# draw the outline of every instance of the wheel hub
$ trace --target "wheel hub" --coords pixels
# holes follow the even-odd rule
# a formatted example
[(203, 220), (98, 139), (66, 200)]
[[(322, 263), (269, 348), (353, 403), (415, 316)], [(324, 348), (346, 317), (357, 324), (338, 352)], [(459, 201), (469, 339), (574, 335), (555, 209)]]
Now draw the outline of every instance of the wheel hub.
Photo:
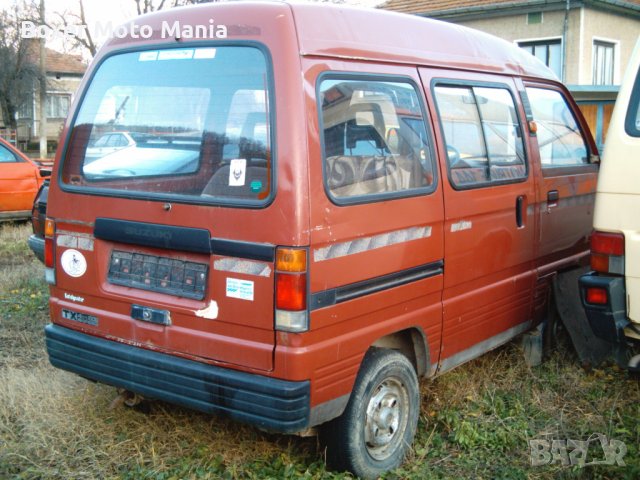
[(407, 425), (408, 413), (408, 394), (405, 386), (397, 378), (386, 378), (374, 391), (367, 405), (365, 427), (365, 439), (367, 450), (374, 458), (381, 460), (390, 456), (400, 443)]

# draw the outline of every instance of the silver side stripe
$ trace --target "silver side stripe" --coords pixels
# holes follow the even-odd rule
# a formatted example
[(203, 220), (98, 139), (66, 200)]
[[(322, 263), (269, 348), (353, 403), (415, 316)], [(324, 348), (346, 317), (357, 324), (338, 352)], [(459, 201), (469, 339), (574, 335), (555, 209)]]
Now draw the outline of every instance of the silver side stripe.
[(271, 269), (268, 263), (245, 260), (227, 257), (227, 258), (218, 259), (214, 263), (214, 270), (236, 273), (240, 273), (250, 275), (265, 277), (269, 277), (271, 274)]
[(422, 226), (420, 227), (414, 227), (356, 239), (351, 241), (343, 242), (334, 244), (314, 250), (314, 261), (318, 262), (372, 250), (414, 240), (431, 237), (432, 226)]

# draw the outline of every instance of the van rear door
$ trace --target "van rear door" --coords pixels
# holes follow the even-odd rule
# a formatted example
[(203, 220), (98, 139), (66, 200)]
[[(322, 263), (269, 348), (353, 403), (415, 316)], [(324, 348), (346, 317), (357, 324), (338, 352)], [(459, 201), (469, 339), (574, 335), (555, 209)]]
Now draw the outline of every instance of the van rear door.
[[(271, 81), (268, 55), (258, 46), (171, 47), (148, 50), (117, 52), (102, 60), (94, 74), (70, 129), (59, 178), (60, 188), (52, 190), (52, 215), (56, 221), (57, 294), (52, 300), (57, 322), (127, 343), (262, 370), (273, 369), (274, 330), (274, 244), (269, 243), (269, 225), (286, 210), (274, 204), (272, 158), (274, 116), (270, 109)], [(105, 153), (92, 146), (114, 131), (129, 140), (129, 144)]]

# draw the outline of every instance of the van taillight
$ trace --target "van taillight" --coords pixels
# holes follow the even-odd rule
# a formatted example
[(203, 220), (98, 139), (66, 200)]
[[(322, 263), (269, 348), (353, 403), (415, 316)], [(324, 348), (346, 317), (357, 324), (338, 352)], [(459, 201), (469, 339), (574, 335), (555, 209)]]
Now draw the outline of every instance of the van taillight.
[(595, 231), (591, 237), (591, 268), (595, 271), (603, 273), (624, 275), (624, 235), (616, 233), (607, 233)]
[(276, 330), (295, 332), (302, 332), (308, 330), (307, 293), (307, 253), (306, 249), (278, 248), (276, 252), (276, 262), (275, 285), (276, 289), (275, 302), (275, 326)]
[(44, 231), (45, 241), (44, 250), (45, 276), (48, 283), (55, 284), (55, 247), (54, 243), (55, 229), (55, 223), (51, 218), (46, 218)]
[(607, 290), (603, 288), (595, 287), (588, 287), (586, 291), (585, 299), (588, 304), (605, 305), (608, 303), (608, 299)]

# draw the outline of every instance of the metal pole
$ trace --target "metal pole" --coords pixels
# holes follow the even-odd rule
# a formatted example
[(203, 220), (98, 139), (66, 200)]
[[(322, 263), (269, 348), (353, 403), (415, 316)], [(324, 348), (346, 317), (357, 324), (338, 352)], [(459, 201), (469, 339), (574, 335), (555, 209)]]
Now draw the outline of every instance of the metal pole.
[[(47, 125), (46, 102), (47, 97), (46, 88), (46, 57), (45, 40), (42, 36), (39, 41), (40, 69), (40, 79), (39, 83), (40, 89), (40, 116), (39, 114), (40, 122), (39, 130), (40, 152), (40, 158), (47, 158)], [(45, 0), (40, 0), (40, 6), (39, 10), (41, 23), (45, 24)]]

